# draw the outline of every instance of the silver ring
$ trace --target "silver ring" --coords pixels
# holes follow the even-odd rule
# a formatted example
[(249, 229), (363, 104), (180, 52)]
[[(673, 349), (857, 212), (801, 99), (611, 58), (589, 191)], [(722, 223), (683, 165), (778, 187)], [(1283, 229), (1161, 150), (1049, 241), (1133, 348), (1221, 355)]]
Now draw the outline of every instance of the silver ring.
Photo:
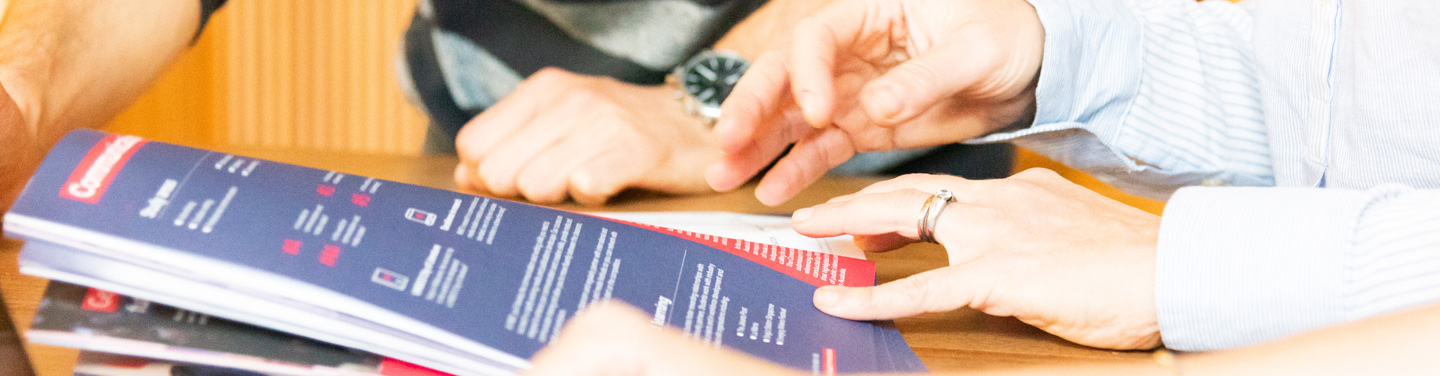
[(934, 236), (935, 225), (940, 214), (948, 203), (955, 201), (954, 196), (949, 190), (941, 189), (928, 198), (925, 202), (917, 222), (917, 227), (919, 239), (924, 242), (933, 243), (938, 243)]

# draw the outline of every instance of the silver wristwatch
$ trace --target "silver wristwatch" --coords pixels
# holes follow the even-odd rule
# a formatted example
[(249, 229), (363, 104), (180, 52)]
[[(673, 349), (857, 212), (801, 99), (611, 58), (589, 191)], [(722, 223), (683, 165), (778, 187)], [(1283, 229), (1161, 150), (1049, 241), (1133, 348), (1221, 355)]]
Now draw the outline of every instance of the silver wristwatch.
[(680, 100), (686, 112), (704, 121), (711, 127), (721, 115), (721, 105), (749, 66), (748, 62), (732, 51), (718, 50), (705, 50), (678, 66), (667, 78), (667, 82), (676, 88), (676, 98)]

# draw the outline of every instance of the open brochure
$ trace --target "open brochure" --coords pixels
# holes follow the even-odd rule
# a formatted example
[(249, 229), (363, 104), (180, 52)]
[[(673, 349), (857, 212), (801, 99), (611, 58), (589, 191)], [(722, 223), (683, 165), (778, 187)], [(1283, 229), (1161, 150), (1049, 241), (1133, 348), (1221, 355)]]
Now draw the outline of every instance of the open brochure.
[(639, 225), (548, 208), (154, 142), (93, 131), (72, 131), (53, 149), (4, 220), (7, 234), (28, 240), (20, 259), (22, 272), (114, 292), (384, 356), (455, 374), (511, 374), (528, 367), (528, 358), (558, 335), (566, 320), (589, 305), (615, 299), (647, 310), (657, 325), (672, 325), (701, 343), (732, 348), (817, 374), (924, 370), (894, 328), (831, 317), (810, 305), (815, 287), (826, 284), (873, 285), (874, 264), (853, 258)]
[(48, 286), (27, 336), (30, 341), (48, 345), (76, 348), (88, 351), (247, 371), (270, 375), (355, 376), (375, 375), (396, 376), (444, 375), (418, 366), (381, 356), (228, 320), (93, 288), (53, 281)]

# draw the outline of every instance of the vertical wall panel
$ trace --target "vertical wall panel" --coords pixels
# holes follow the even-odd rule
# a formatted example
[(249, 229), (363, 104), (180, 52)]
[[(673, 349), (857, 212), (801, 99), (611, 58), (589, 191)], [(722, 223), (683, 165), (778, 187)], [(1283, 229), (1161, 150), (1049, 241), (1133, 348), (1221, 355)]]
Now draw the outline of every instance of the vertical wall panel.
[(423, 115), (404, 102), (392, 65), (413, 7), (413, 1), (385, 0), (364, 1), (344, 0), (251, 0), (231, 2), (223, 13), (228, 13), (228, 22), (214, 25), (225, 29), (228, 58), (223, 60), (226, 118), (224, 144), (245, 147), (302, 149), (324, 151), (415, 154), (420, 151), (425, 121)]

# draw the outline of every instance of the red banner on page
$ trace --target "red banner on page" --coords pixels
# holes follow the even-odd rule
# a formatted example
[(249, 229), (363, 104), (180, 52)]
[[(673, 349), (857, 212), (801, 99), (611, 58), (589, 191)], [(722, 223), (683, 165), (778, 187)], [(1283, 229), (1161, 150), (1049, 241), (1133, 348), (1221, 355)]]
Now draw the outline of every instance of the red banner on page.
[(674, 235), (719, 249), (763, 265), (816, 286), (835, 285), (856, 287), (871, 286), (875, 285), (875, 264), (869, 261), (819, 252), (772, 245), (731, 238), (702, 234), (640, 223), (604, 218), (614, 221), (633, 225)]
[(379, 368), (379, 374), (383, 376), (450, 376), (450, 374), (438, 371), (421, 366), (387, 357), (383, 359)]
[(146, 141), (139, 137), (124, 135), (109, 135), (94, 146), (76, 168), (61, 188), (60, 193), (61, 197), (92, 204), (97, 203), (115, 177), (130, 158)]

